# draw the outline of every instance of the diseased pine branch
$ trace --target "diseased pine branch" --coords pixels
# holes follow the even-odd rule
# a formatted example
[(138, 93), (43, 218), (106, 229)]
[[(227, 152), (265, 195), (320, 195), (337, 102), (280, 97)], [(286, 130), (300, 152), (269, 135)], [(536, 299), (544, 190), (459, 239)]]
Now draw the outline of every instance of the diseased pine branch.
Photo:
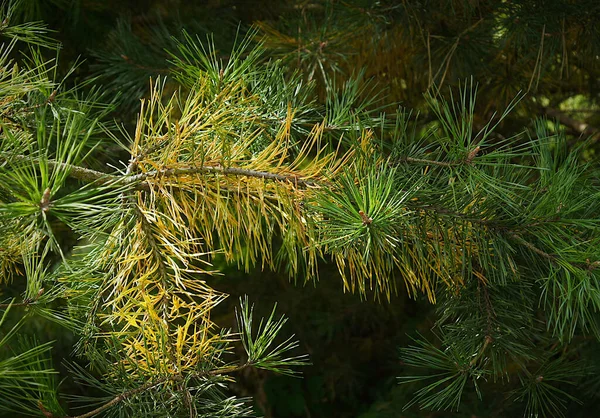
[(162, 176), (173, 177), (180, 175), (184, 175), (204, 173), (214, 173), (226, 175), (231, 175), (252, 177), (270, 180), (290, 182), (296, 185), (305, 186), (317, 186), (316, 181), (302, 179), (295, 175), (284, 175), (249, 169), (245, 169), (234, 167), (210, 166), (198, 166), (196, 167), (190, 167), (175, 169), (168, 169), (155, 170), (129, 177), (128, 183)]
[[(320, 182), (302, 179), (295, 175), (284, 175), (255, 170), (233, 167), (211, 166), (203, 166), (155, 170), (140, 174), (120, 176), (89, 169), (48, 159), (48, 168), (61, 167), (67, 167), (69, 171), (69, 176), (87, 183), (106, 184), (131, 184), (138, 183), (135, 188), (148, 191), (149, 185), (146, 179), (161, 177), (175, 177), (179, 175), (186, 175), (204, 173), (210, 173), (261, 178), (269, 180), (290, 182), (297, 186), (318, 186)], [(435, 212), (460, 218), (469, 222), (492, 227), (496, 226), (506, 231), (507, 235), (516, 240), (537, 254), (554, 261), (556, 257), (541, 250), (531, 243), (525, 240), (519, 235), (499, 225), (494, 225), (495, 221), (470, 217), (435, 206), (417, 207), (425, 211), (429, 209)], [(479, 146), (471, 151), (464, 161), (456, 162), (445, 162), (407, 157), (403, 160), (411, 162), (448, 167), (464, 164), (471, 164), (479, 150)], [(13, 154), (12, 158), (18, 161), (32, 161), (26, 156)], [(0, 163), (4, 163), (9, 159), (0, 156)]]
[[(162, 287), (164, 293), (160, 302), (163, 320), (166, 327), (167, 353), (171, 361), (175, 364), (173, 350), (174, 347), (168, 327), (169, 322), (168, 319), (168, 295), (167, 291), (169, 282), (166, 268), (163, 259), (163, 255), (153, 234), (152, 227), (150, 223), (138, 204), (134, 195), (127, 195), (124, 191), (123, 196), (124, 201), (129, 201), (134, 208), (134, 212), (141, 225), (141, 228), (145, 236), (147, 242), (158, 264), (158, 271)], [(131, 178), (137, 164), (137, 159), (133, 157), (127, 168), (124, 179)], [(139, 192), (133, 192), (137, 194)]]
[[(296, 175), (288, 175), (271, 173), (263, 171), (233, 167), (211, 166), (196, 166), (174, 169), (169, 169), (153, 170), (142, 174), (121, 176), (102, 172), (78, 166), (59, 162), (52, 160), (47, 161), (49, 169), (61, 168), (69, 170), (69, 177), (88, 183), (94, 183), (100, 185), (110, 184), (110, 183), (126, 185), (139, 182), (137, 187), (141, 189), (148, 189), (149, 185), (145, 180), (150, 178), (161, 177), (175, 177), (179, 175), (187, 175), (205, 173), (210, 173), (261, 178), (269, 180), (290, 182), (299, 186), (315, 186), (319, 184), (316, 181), (303, 179)], [(14, 155), (9, 158), (21, 162), (31, 162), (32, 158), (21, 155)], [(10, 159), (5, 157), (0, 156), (0, 164), (6, 163)]]
[[(194, 166), (179, 168), (166, 168), (158, 170), (154, 170), (130, 176), (129, 166), (125, 176), (121, 176), (90, 169), (75, 165), (63, 163), (53, 160), (47, 160), (49, 169), (67, 169), (70, 177), (88, 183), (94, 183), (98, 185), (115, 184), (130, 184), (139, 182), (137, 187), (145, 191), (150, 187), (145, 180), (160, 177), (175, 177), (181, 175), (188, 175), (206, 173), (214, 173), (218, 174), (259, 178), (276, 181), (289, 182), (299, 186), (318, 186), (319, 182), (302, 178), (292, 174), (279, 174), (256, 170), (233, 167), (223, 167), (219, 165), (212, 165)], [(403, 158), (402, 161), (449, 167), (467, 164), (471, 164), (479, 150), (478, 147), (469, 153), (465, 160), (456, 162), (447, 162), (407, 157)], [(9, 158), (0, 156), (0, 164), (4, 164), (11, 159), (21, 162), (31, 162), (33, 158), (16, 154)]]

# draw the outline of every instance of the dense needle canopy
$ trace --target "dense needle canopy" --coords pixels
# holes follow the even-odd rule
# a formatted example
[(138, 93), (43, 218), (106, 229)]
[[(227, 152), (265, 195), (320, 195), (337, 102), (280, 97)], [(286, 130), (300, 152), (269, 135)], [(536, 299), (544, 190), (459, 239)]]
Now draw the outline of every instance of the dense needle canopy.
[(600, 191), (597, 156), (600, 7), (594, 1), (446, 2), (279, 1), (275, 2), (97, 2), (85, 0), (4, 1), (0, 13), (0, 280), (4, 294), (0, 309), (0, 413), (9, 416), (82, 417), (395, 416), (565, 416), (583, 414), (597, 401), (600, 324)]

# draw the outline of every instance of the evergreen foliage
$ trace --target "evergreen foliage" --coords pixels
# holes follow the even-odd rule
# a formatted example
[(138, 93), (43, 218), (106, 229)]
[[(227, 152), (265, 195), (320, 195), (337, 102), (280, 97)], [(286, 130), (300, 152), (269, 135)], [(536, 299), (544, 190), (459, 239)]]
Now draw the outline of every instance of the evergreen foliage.
[[(600, 8), (549, 2), (541, 14), (538, 3), (479, 2), (405, 3), (282, 2), (278, 13), (248, 29), (233, 26), (226, 36), (204, 36), (212, 26), (156, 14), (138, 25), (120, 19), (104, 48), (92, 53), (94, 77), (83, 77), (85, 64), (57, 62), (56, 46), (46, 25), (29, 19), (46, 17), (41, 2), (14, 2), (3, 4), (0, 32), (6, 39), (0, 51), (0, 277), (7, 290), (0, 325), (0, 410), (9, 414), (52, 417), (134, 416), (231, 417), (254, 415), (250, 398), (230, 392), (246, 373), (263, 370), (294, 376), (310, 365), (306, 351), (274, 308), (257, 320), (263, 302), (242, 296), (228, 327), (214, 319), (229, 295), (218, 289), (219, 276), (237, 272), (273, 271), (298, 284), (326, 285), (338, 276), (339, 291), (393, 305), (401, 294), (435, 303), (434, 323), (410, 331), (413, 341), (400, 349), (399, 390), (411, 385), (407, 414), (424, 409), (464, 411), (464, 398), (500, 399), (508, 413), (529, 416), (561, 416), (579, 404), (597, 399), (600, 290), (600, 196), (593, 127), (580, 125), (559, 107), (588, 88), (585, 105), (596, 106), (598, 31), (590, 28)], [(73, 336), (72, 355), (63, 354), (53, 366), (52, 344), (33, 337), (35, 320), (57, 325)], [(84, 2), (55, 1), (55, 8), (73, 9), (70, 19), (87, 10)], [(61, 372), (82, 389), (64, 393), (56, 377)], [(475, 77), (491, 70), (494, 76), (479, 88)], [(401, 66), (375, 58), (396, 56), (405, 53)], [(397, 98), (415, 106), (421, 116), (396, 105)], [(529, 123), (532, 109), (546, 114)]]

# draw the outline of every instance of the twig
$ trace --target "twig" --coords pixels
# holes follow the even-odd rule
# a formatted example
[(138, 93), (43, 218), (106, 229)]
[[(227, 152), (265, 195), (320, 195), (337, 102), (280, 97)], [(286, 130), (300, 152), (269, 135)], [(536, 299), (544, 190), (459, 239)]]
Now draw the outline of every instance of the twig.
[[(165, 376), (161, 378), (125, 392), (116, 396), (106, 403), (87, 413), (75, 416), (65, 416), (62, 418), (90, 418), (95, 415), (100, 413), (121, 402), (154, 387), (169, 381), (180, 382), (184, 381), (183, 376), (179, 375)], [(228, 367), (206, 371), (204, 372), (195, 373), (192, 375), (198, 377), (215, 376), (230, 373), (235, 373), (253, 365), (249, 362), (247, 362), (242, 365), (235, 367)], [(38, 406), (42, 413), (49, 418), (58, 418), (46, 409), (40, 400)]]
[[(226, 175), (233, 175), (260, 178), (270, 180), (290, 182), (296, 185), (307, 186), (315, 186), (319, 184), (315, 181), (299, 179), (297, 175), (284, 175), (249, 169), (245, 169), (234, 167), (208, 166), (199, 166), (195, 167), (189, 167), (174, 169), (169, 169), (155, 170), (128, 177), (125, 183), (133, 183), (150, 178), (166, 176), (164, 177), (204, 173), (214, 173)], [(144, 185), (144, 180), (140, 185)]]
[(179, 388), (183, 393), (183, 400), (184, 404), (188, 410), (189, 414), (189, 418), (195, 418), (196, 416), (196, 409), (195, 409), (192, 401), (192, 397), (188, 388), (181, 382), (179, 386)]
[(476, 148), (469, 152), (469, 153), (466, 159), (465, 160), (465, 164), (470, 165), (471, 165), (474, 159), (477, 155), (480, 150), (480, 146), (477, 146)]
[(373, 221), (373, 219), (367, 215), (366, 215), (364, 211), (360, 210), (359, 213), (359, 214), (361, 217), (364, 226), (365, 225), (370, 225)]
[[(168, 376), (157, 380), (158, 381), (150, 382), (139, 387), (123, 393), (117, 396), (108, 402), (91, 411), (84, 414), (79, 415), (75, 416), (66, 416), (63, 418), (90, 418), (97, 414), (98, 414), (123, 401), (147, 390), (166, 382), (170, 380), (177, 380), (181, 377)], [(39, 404), (39, 405), (43, 412), (43, 405)], [(50, 417), (54, 417), (51, 414)]]
[[(471, 367), (475, 366), (477, 362), (485, 352), (489, 346), (493, 341), (492, 333), (493, 331), (493, 319), (496, 315), (494, 312), (489, 296), (489, 293), (486, 285), (479, 280), (477, 283), (477, 292), (480, 309), (485, 313), (486, 317), (486, 333), (483, 345), (475, 357), (473, 357), (469, 364)], [(481, 291), (482, 287), (483, 289), (484, 308), (481, 307)]]
[(544, 107), (542, 110), (547, 115), (557, 119), (559, 122), (578, 134), (584, 135), (595, 136), (600, 134), (600, 129), (597, 128), (586, 123), (572, 118), (562, 111), (557, 109)]
[(488, 335), (486, 335), (484, 341), (484, 342), (481, 348), (475, 357), (471, 360), (469, 364), (472, 368), (477, 362), (486, 351), (489, 346), (493, 341), (492, 337)]
[(58, 92), (57, 90), (53, 90), (50, 95), (44, 102), (31, 106), (20, 109), (20, 111), (24, 112), (28, 112), (39, 108), (54, 102), (56, 98), (56, 96)]
[(35, 304), (39, 299), (44, 292), (44, 288), (41, 288), (38, 292), (36, 296), (33, 298), (26, 298), (22, 301), (24, 302), (16, 303), (6, 303), (0, 304), (0, 308), (17, 307), (21, 307), (25, 306), (26, 307)]
[[(262, 171), (232, 167), (210, 166), (194, 166), (175, 169), (170, 169), (154, 170), (144, 173), (133, 175), (121, 176), (102, 172), (78, 166), (55, 161), (50, 159), (47, 162), (49, 169), (59, 168), (69, 170), (69, 177), (88, 183), (94, 183), (101, 185), (112, 183), (129, 184), (140, 182), (138, 187), (142, 189), (148, 189), (149, 185), (144, 180), (155, 177), (166, 177), (204, 173), (212, 173), (260, 178), (269, 180), (290, 182), (296, 185), (305, 186), (315, 186), (319, 184), (315, 181), (309, 180), (305, 180), (296, 175), (288, 175), (278, 174)], [(23, 155), (13, 155), (10, 158), (22, 162), (36, 161), (36, 158), (33, 159)], [(9, 158), (0, 156), (0, 164), (7, 162)], [(447, 163), (439, 163), (443, 166)]]
[(490, 228), (499, 228), (502, 226), (495, 223), (497, 222), (493, 220), (488, 220), (479, 218), (471, 217), (467, 214), (452, 211), (438, 206), (432, 205), (424, 205), (422, 206), (417, 203), (407, 202), (407, 206), (416, 210), (421, 210), (425, 212), (429, 211), (438, 214), (446, 215), (458, 218), (468, 222), (487, 226)]
[(519, 235), (513, 232), (507, 232), (508, 236), (516, 240), (523, 245), (535, 253), (543, 257), (556, 262), (556, 256), (543, 251), (537, 247), (533, 244), (523, 238)]
[(409, 157), (405, 157), (401, 159), (403, 161), (417, 163), (421, 163), (429, 165), (434, 165), (446, 167), (450, 167), (455, 166), (461, 164), (457, 162), (445, 162), (432, 160), (416, 158)]
[[(70, 164), (67, 164), (53, 160), (48, 160), (47, 163), (49, 169), (65, 169), (69, 170), (69, 177), (88, 183), (106, 184), (117, 181), (122, 177)], [(0, 165), (4, 164), (12, 160), (20, 162), (30, 162), (35, 163), (40, 161), (37, 157), (32, 157), (16, 154), (9, 157), (0, 156)]]
[(445, 167), (450, 167), (464, 165), (472, 165), (473, 161), (481, 149), (479, 145), (477, 147), (470, 151), (464, 160), (447, 162), (425, 159), (409, 157), (404, 157), (400, 158), (401, 161), (415, 163), (421, 163), (429, 165), (433, 165)]

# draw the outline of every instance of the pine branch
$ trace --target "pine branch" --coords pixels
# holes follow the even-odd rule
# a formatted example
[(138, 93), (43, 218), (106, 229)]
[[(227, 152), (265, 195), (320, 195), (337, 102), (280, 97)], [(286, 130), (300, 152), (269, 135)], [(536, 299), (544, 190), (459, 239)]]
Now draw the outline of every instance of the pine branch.
[[(153, 234), (152, 227), (147, 218), (137, 203), (135, 196), (131, 195), (126, 198), (134, 206), (134, 213), (141, 224), (141, 228), (144, 234), (158, 265), (158, 270), (162, 287), (164, 293), (161, 299), (160, 304), (164, 324), (166, 328), (165, 332), (167, 345), (167, 354), (171, 362), (175, 365), (174, 345), (169, 331), (168, 310), (168, 292), (167, 292), (169, 280), (163, 259), (164, 257)], [(135, 169), (137, 164), (137, 160), (135, 157), (128, 165), (124, 178), (129, 178)], [(125, 201), (125, 192), (123, 198)]]
[(421, 205), (417, 202), (407, 202), (407, 207), (417, 210), (421, 210), (427, 213), (431, 213), (445, 215), (472, 223), (486, 226), (490, 228), (506, 228), (497, 221), (478, 218), (466, 214), (453, 211), (434, 205), (429, 204)]

